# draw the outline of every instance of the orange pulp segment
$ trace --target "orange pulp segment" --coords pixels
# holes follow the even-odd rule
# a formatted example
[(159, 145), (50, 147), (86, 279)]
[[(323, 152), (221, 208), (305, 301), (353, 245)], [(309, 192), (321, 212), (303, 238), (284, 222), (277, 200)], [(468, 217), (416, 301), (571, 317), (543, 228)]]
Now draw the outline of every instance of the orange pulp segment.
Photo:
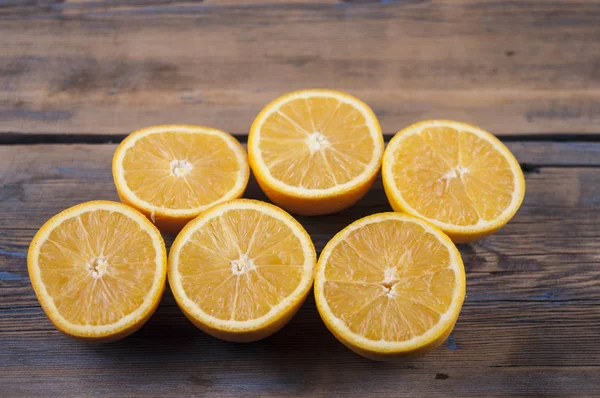
[(428, 223), (414, 217), (399, 213), (382, 213), (363, 218), (351, 224), (336, 235), (324, 248), (318, 262), (314, 290), (319, 313), (330, 331), (342, 342), (356, 352), (366, 357), (378, 360), (403, 359), (423, 354), (442, 343), (450, 333), (458, 317), (465, 295), (465, 272), (459, 252), (449, 238), (438, 229)]
[(298, 214), (308, 215), (327, 214), (351, 206), (369, 190), (380, 167), (383, 150), (383, 137), (377, 119), (372, 111), (365, 103), (350, 95), (332, 90), (303, 90), (284, 95), (266, 106), (253, 122), (249, 137), (248, 148), (251, 167), (262, 189), (271, 200), (285, 209)]
[(252, 341), (266, 337), (279, 329), (290, 320), (304, 300), (312, 284), (316, 255), (310, 238), (300, 224), (284, 211), (272, 205), (260, 201), (240, 199), (215, 206), (188, 224), (180, 233), (173, 244), (169, 258), (169, 281), (177, 303), (190, 320), (201, 329), (212, 335), (226, 340), (239, 341)]
[(72, 207), (56, 215), (41, 227), (31, 243), (28, 255), (28, 267), (32, 285), (45, 312), (58, 329), (73, 337), (95, 341), (110, 341), (126, 336), (141, 327), (157, 307), (164, 289), (166, 277), (166, 250), (160, 233), (143, 215), (123, 204), (105, 201), (92, 201)]
[(242, 196), (249, 178), (249, 168), (245, 151), (236, 139), (225, 132), (208, 127), (183, 125), (167, 125), (144, 128), (131, 134), (118, 146), (113, 159), (113, 174), (118, 193), (121, 200), (147, 215), (164, 232), (177, 232), (190, 220), (213, 205)]
[(414, 124), (399, 132), (390, 142), (385, 152), (382, 171), (384, 186), (390, 203), (395, 210), (405, 212), (423, 218), (437, 226), (445, 232), (456, 242), (472, 241), (490, 234), (505, 225), (516, 213), (524, 198), (525, 186), (523, 174), (518, 162), (507, 148), (494, 136), (474, 126), (453, 121), (433, 120)]

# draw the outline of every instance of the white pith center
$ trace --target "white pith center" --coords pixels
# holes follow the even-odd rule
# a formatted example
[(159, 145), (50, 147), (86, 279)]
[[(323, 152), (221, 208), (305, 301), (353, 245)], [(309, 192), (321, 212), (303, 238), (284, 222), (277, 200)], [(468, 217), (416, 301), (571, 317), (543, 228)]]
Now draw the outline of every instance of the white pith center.
[(171, 174), (178, 177), (181, 177), (189, 173), (190, 171), (193, 167), (193, 165), (183, 158), (182, 160), (173, 160), (170, 164)]
[(440, 179), (440, 180), (444, 182), (444, 190), (447, 190), (449, 186), (450, 181), (456, 178), (462, 179), (464, 175), (469, 173), (469, 169), (468, 168), (461, 165), (460, 165), (451, 169), (443, 175)]
[(319, 151), (330, 146), (331, 144), (328, 139), (324, 135), (319, 132), (314, 132), (308, 136), (306, 140), (308, 144), (311, 154)]
[(451, 169), (441, 177), (442, 179), (447, 180), (458, 177), (462, 178), (464, 174), (465, 174), (469, 173), (469, 169), (461, 165), (458, 166)]
[(241, 254), (239, 258), (230, 262), (231, 266), (232, 273), (235, 275), (242, 275), (256, 269), (256, 267), (253, 259), (248, 257), (247, 254)]
[(387, 297), (391, 297), (395, 294), (392, 290), (393, 286), (400, 281), (396, 278), (396, 269), (392, 267), (389, 267), (384, 270), (384, 279), (381, 283), (382, 287), (385, 289)]
[(101, 255), (95, 258), (91, 259), (89, 263), (86, 266), (91, 276), (96, 279), (102, 277), (106, 273), (108, 266), (107, 258)]

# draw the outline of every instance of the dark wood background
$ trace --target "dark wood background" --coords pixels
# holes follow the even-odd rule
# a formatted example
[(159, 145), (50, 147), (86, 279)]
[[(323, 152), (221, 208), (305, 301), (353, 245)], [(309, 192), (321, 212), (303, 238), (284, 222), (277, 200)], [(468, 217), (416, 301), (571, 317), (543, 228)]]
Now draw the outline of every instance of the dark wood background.
[[(600, 1), (588, 0), (483, 1), (479, 0), (325, 0), (215, 0), (195, 1), (141, 0), (0, 0), (0, 329), (0, 397), (37, 396), (339, 396), (511, 396), (552, 397), (600, 395)], [(137, 334), (113, 344), (94, 346), (72, 341), (53, 329), (35, 299), (26, 270), (26, 250), (35, 232), (51, 215), (74, 204), (93, 199), (117, 199), (109, 167), (115, 144), (134, 129), (157, 123), (189, 123), (209, 125), (231, 131), (244, 143), (251, 121), (266, 102), (285, 92), (305, 87), (324, 87), (348, 91), (372, 105), (388, 138), (407, 124), (426, 118), (451, 118), (477, 124), (502, 137), (521, 163), (528, 183), (525, 201), (515, 219), (495, 235), (475, 243), (459, 245), (467, 270), (467, 298), (455, 329), (447, 343), (423, 358), (399, 364), (373, 363), (352, 353), (331, 336), (320, 320), (311, 297), (286, 329), (263, 341), (246, 345), (221, 342), (198, 331), (185, 319), (168, 291), (154, 317)], [(379, 181), (357, 206), (333, 216), (299, 219), (311, 234), (318, 250), (341, 228), (363, 215), (390, 210)], [(253, 180), (246, 196), (265, 199)]]

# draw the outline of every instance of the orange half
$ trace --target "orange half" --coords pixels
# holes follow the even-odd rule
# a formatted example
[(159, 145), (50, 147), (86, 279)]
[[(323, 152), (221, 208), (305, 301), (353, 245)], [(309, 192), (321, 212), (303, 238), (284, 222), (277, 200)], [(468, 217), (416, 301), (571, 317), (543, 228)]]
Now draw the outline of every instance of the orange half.
[(203, 211), (218, 203), (237, 198), (242, 196), (249, 178), (249, 167), (245, 150), (235, 138), (226, 132), (208, 127), (184, 125), (166, 125), (145, 128), (130, 134), (116, 149), (113, 159), (113, 175), (117, 191), (121, 200), (145, 214), (163, 232), (178, 232), (184, 225)]
[(452, 241), (440, 230), (423, 220), (402, 213), (380, 213), (360, 219), (342, 230), (324, 247), (318, 262), (314, 290), (318, 311), (329, 330), (343, 343), (354, 351), (368, 358), (379, 360), (406, 359), (421, 355), (440, 345), (448, 336), (454, 327), (464, 300), (466, 283), (464, 267), (459, 253)]
[(266, 106), (256, 118), (251, 128), (248, 141), (249, 160), (257, 181), (265, 193), (274, 203), (291, 212), (304, 215), (315, 215), (332, 213), (353, 205), (369, 190), (380, 168), (384, 145), (382, 133), (376, 117), (367, 104), (348, 94), (331, 90), (303, 90), (290, 93), (278, 98)]
[(447, 120), (431, 120), (414, 124), (398, 132), (390, 142), (384, 154), (382, 171), (383, 183), (389, 202), (394, 210), (404, 212), (423, 218), (444, 231), (456, 242), (468, 242), (487, 236), (502, 227), (515, 215), (523, 200), (525, 192), (525, 181), (519, 163), (508, 149), (493, 135), (475, 126)]
[(30, 244), (28, 255), (28, 270), (32, 285), (39, 301), (48, 317), (59, 330), (73, 337), (96, 342), (111, 341), (127, 336), (141, 327), (157, 308), (165, 286), (166, 274), (166, 252), (163, 240), (158, 230), (139, 212), (123, 204), (106, 201), (91, 201), (69, 208), (53, 217), (41, 227)]
[(169, 258), (169, 282), (176, 301), (185, 314), (197, 327), (218, 338), (233, 341), (254, 341), (268, 336), (280, 329), (292, 318), (306, 297), (312, 285), (316, 254), (309, 236), (301, 225), (286, 212), (275, 206), (260, 201), (239, 199), (217, 205), (204, 213), (187, 225), (176, 238), (171, 248)]

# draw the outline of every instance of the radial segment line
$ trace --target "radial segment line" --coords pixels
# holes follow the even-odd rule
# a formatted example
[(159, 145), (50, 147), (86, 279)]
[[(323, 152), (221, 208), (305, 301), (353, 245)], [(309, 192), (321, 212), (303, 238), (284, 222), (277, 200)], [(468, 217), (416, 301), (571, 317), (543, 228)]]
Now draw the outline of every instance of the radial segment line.
[(304, 264), (256, 264), (257, 269), (258, 268), (277, 267), (304, 267)]
[(263, 216), (261, 213), (257, 222), (252, 232), (252, 234), (248, 242), (246, 253), (248, 256), (250, 252), (254, 243), (257, 233), (258, 230), (260, 230), (260, 225), (262, 224), (263, 220)]
[(372, 286), (381, 287), (380, 283), (373, 282), (353, 281), (330, 280), (329, 280), (325, 280), (326, 283), (346, 284), (355, 285), (365, 285)]
[(368, 167), (368, 163), (366, 163), (361, 160), (354, 158), (352, 158), (348, 155), (342, 152), (336, 148), (332, 146), (330, 146), (329, 149), (337, 153), (343, 158), (348, 161), (357, 162), (361, 164), (366, 167), (367, 165)]
[(128, 173), (134, 172), (167, 172), (170, 170), (166, 167), (162, 168), (129, 168), (125, 171)]
[(405, 325), (408, 329), (412, 337), (415, 337), (416, 335), (410, 324), (406, 319), (403, 312), (399, 309), (398, 313), (401, 320)]
[[(190, 239), (189, 242), (190, 242), (194, 245), (202, 248), (214, 255), (223, 259), (227, 261), (227, 262), (231, 262), (232, 260), (226, 257), (222, 254), (217, 252), (210, 248), (197, 242), (194, 240)], [(213, 243), (215, 243), (214, 240)]]
[(372, 304), (377, 300), (382, 297), (382, 293), (381, 293), (376, 296), (376, 297), (369, 301), (364, 304), (356, 310), (353, 311), (353, 314), (356, 314), (360, 312)]
[(89, 258), (85, 258), (82, 253), (73, 250), (50, 238), (47, 238), (45, 242), (49, 243), (53, 245), (63, 251), (66, 251), (70, 253), (72, 257), (74, 257), (79, 260), (83, 263), (85, 263), (81, 265), (86, 265), (84, 264), (91, 260)]
[(235, 246), (239, 254), (241, 257), (242, 251), (239, 245), (238, 236), (234, 234), (229, 225), (225, 220), (224, 217), (220, 217), (220, 222), (224, 230), (226, 230), (230, 237), (231, 241)]
[(88, 296), (88, 302), (86, 310), (86, 320), (87, 324), (90, 324), (90, 311), (92, 303), (94, 300), (94, 294), (96, 287), (96, 286), (98, 279), (93, 279), (92, 282), (91, 291)]
[(346, 239), (345, 242), (347, 245), (349, 247), (355, 252), (358, 257), (368, 264), (383, 272), (384, 272), (383, 268), (382, 268), (376, 264), (370, 261), (359, 252), (358, 249), (356, 249), (350, 241)]
[(233, 303), (231, 315), (230, 319), (233, 320), (235, 320), (235, 315), (237, 304), (239, 294), (238, 290), (240, 278), (242, 276), (238, 275), (237, 274), (236, 281), (234, 290), (235, 292), (234, 301)]
[[(299, 186), (305, 188), (306, 188), (304, 185), (304, 181), (307, 175), (310, 168), (310, 166), (306, 167), (305, 166), (303, 173), (301, 177)], [(312, 158), (312, 154), (311, 153), (311, 158)], [(312, 159), (309, 159), (310, 162)]]
[(297, 153), (293, 152), (288, 156), (282, 157), (275, 160), (267, 164), (267, 167), (270, 169), (274, 168), (273, 167), (278, 165), (291, 159), (298, 158)]
[(198, 194), (195, 190), (191, 185), (186, 176), (183, 176), (183, 178), (184, 182), (193, 195), (198, 199)]
[(260, 272), (256, 271), (257, 276), (272, 288), (276, 292), (279, 294), (279, 291), (275, 285), (274, 285), (261, 274)]
[(113, 304), (113, 307), (118, 307), (121, 313), (121, 315), (124, 315), (121, 307), (119, 306), (115, 306), (114, 304), (119, 302), (118, 301), (115, 296), (113, 290), (108, 286), (107, 285), (106, 280), (103, 278), (99, 278), (99, 279), (103, 293), (108, 297), (111, 304)]
[(323, 159), (325, 164), (329, 171), (334, 181), (335, 185), (339, 185), (335, 173), (334, 173), (332, 168), (327, 157), (324, 152), (325, 151), (319, 151), (320, 155)]
[(253, 256), (253, 257), (255, 260), (263, 255), (264, 253), (280, 244), (288, 239), (292, 236), (294, 236), (292, 232), (290, 232), (289, 235), (282, 239), (263, 249), (260, 253)]
[(307, 131), (301, 126), (291, 118), (279, 110), (276, 111), (276, 112), (287, 120), (298, 129), (308, 135), (312, 134), (311, 133)]
[(340, 101), (338, 101), (336, 108), (330, 113), (328, 119), (323, 124), (321, 128), (323, 133), (327, 132), (328, 128), (338, 111), (342, 104), (342, 102)]
[(419, 134), (416, 135), (423, 141), (423, 142), (427, 148), (439, 158), (446, 164), (448, 168), (453, 169), (455, 168), (447, 161), (447, 159), (443, 156), (439, 155), (437, 151)]
[[(460, 185), (463, 189), (465, 193), (465, 195), (469, 201), (469, 204), (473, 209), (477, 215), (479, 219), (483, 219), (480, 214), (479, 211), (474, 204), (473, 200), (469, 194), (464, 182), (461, 177), (459, 177)], [(452, 190), (448, 190), (449, 194), (454, 198), (456, 202), (460, 204), (460, 202), (453, 191)]]
[(61, 300), (65, 297), (71, 297), (77, 290), (82, 291), (80, 290), (86, 289), (90, 282), (90, 281), (85, 282), (87, 278), (93, 278), (88, 274), (82, 272), (82, 277), (77, 279), (77, 281), (73, 283), (73, 282), (69, 283), (69, 287), (52, 298), (54, 303)]
[(463, 165), (462, 147), (462, 140), (463, 134), (466, 134), (462, 131), (458, 131), (458, 165), (462, 166)]
[(89, 240), (89, 234), (83, 223), (81, 219), (81, 217), (76, 217), (83, 231), (84, 235), (84, 240), (86, 244), (90, 254), (94, 256), (99, 254), (101, 253), (95, 253), (93, 249)]
[(186, 277), (201, 277), (206, 275), (219, 274), (217, 273), (231, 272), (225, 267), (221, 268), (214, 268), (207, 271), (197, 270), (196, 272), (192, 273), (186, 275)]
[(428, 305), (420, 301), (414, 299), (410, 297), (401, 297), (404, 299), (413, 303), (414, 304), (420, 305), (439, 315), (443, 315), (439, 311), (432, 308)]
[(215, 286), (207, 293), (204, 295), (203, 299), (208, 297), (211, 295), (219, 288), (231, 278), (235, 276), (235, 275), (232, 274), (228, 276), (225, 279)]
[(385, 328), (387, 325), (387, 320), (389, 312), (389, 308), (391, 300), (392, 299), (388, 299), (386, 303), (386, 304), (385, 308), (383, 312), (382, 325), (382, 340), (384, 340)]
[(309, 118), (311, 122), (311, 124), (313, 128), (313, 132), (316, 132), (316, 128), (315, 126), (313, 117), (312, 112), (312, 108), (310, 104), (309, 103), (307, 98), (304, 98), (304, 100), (306, 107), (308, 111)]

